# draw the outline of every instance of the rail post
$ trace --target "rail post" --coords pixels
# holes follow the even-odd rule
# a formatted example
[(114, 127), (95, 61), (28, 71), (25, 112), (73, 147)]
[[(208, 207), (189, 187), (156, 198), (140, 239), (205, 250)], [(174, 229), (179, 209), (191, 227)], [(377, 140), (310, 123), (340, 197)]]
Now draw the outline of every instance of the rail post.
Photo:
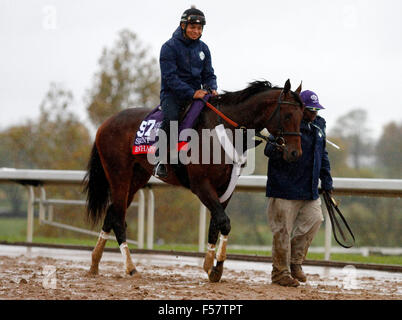
[(46, 207), (45, 203), (46, 199), (46, 192), (44, 187), (42, 186), (40, 186), (40, 192), (39, 209), (39, 222), (41, 225), (43, 220), (44, 222), (45, 218), (46, 212)]
[(332, 233), (331, 228), (331, 223), (328, 212), (325, 205), (324, 207), (325, 221), (325, 245), (324, 258), (327, 262), (328, 261), (330, 260), (331, 250), (331, 237)]
[(48, 215), (47, 220), (51, 222), (53, 221), (53, 215), (54, 209), (53, 205), (49, 205), (48, 208)]
[(144, 192), (141, 188), (139, 191), (138, 218), (138, 248), (143, 250), (144, 246), (144, 230), (145, 210), (145, 199)]
[(32, 186), (28, 186), (28, 202), (27, 207), (28, 205), (27, 212), (27, 242), (31, 243), (33, 240), (34, 217), (34, 206), (35, 198), (34, 187)]
[(199, 244), (198, 251), (200, 252), (204, 252), (205, 250), (205, 241), (206, 221), (206, 207), (201, 202), (200, 207), (199, 226)]
[(154, 229), (154, 194), (152, 188), (148, 188), (148, 200), (147, 211), (148, 209), (147, 216), (147, 249), (153, 249)]

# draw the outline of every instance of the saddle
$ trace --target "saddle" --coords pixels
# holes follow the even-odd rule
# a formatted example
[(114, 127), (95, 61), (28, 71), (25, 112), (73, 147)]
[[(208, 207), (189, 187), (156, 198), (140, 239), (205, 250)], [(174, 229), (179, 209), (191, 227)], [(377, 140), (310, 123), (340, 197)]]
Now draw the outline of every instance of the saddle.
[[(155, 145), (157, 141), (157, 133), (163, 122), (163, 114), (160, 104), (148, 114), (141, 123), (135, 137), (132, 150), (132, 154), (140, 154), (155, 153), (156, 149)], [(195, 100), (192, 104), (188, 106), (180, 117), (179, 126), (179, 135), (182, 130), (186, 129), (193, 128), (198, 117), (205, 105), (204, 101), (200, 100)], [(184, 149), (188, 141), (179, 141), (178, 146), (179, 151)], [(210, 95), (207, 95), (205, 98), (207, 101)]]

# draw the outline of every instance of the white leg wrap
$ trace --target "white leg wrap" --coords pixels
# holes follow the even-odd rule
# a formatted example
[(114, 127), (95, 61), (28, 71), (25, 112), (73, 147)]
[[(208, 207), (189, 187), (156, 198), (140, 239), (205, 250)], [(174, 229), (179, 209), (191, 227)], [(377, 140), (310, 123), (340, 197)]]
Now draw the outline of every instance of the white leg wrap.
[(208, 242), (207, 249), (209, 251), (215, 251), (216, 246), (213, 244), (209, 244)]
[(228, 236), (225, 236), (221, 235), (220, 238), (219, 244), (216, 257), (219, 262), (226, 260), (226, 251)]
[(124, 265), (125, 269), (127, 269), (128, 261), (129, 258), (128, 253), (128, 246), (126, 242), (125, 242), (120, 245), (120, 250), (123, 256)]
[(107, 233), (102, 230), (99, 235), (96, 245), (92, 253), (92, 262), (90, 272), (92, 274), (98, 274), (98, 268), (100, 260), (101, 260), (104, 249), (106, 243), (109, 238), (109, 233)]
[(203, 268), (208, 274), (212, 269), (214, 263), (215, 255), (215, 244), (212, 244), (208, 243), (207, 247), (207, 251), (205, 256)]
[(129, 248), (126, 242), (125, 242), (120, 245), (120, 250), (123, 256), (124, 261), (124, 265), (126, 273), (132, 275), (134, 271), (135, 273), (136, 271), (136, 269), (131, 259)]
[(109, 240), (109, 234), (111, 233), (107, 233), (102, 230), (100, 233), (99, 237), (105, 240)]
[(219, 261), (225, 261), (226, 259), (226, 246), (228, 242), (228, 236), (225, 236), (221, 235), (219, 239), (219, 243), (218, 250), (216, 254), (216, 260)]

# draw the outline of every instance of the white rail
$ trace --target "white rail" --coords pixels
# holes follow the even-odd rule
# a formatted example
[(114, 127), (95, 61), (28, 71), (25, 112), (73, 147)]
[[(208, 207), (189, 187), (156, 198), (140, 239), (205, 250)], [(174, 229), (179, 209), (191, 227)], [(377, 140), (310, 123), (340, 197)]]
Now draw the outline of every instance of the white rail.
[[(32, 242), (33, 232), (33, 219), (34, 205), (39, 202), (39, 215), (40, 221), (58, 227), (64, 228), (93, 235), (98, 235), (91, 231), (58, 223), (52, 221), (52, 206), (60, 204), (82, 205), (86, 203), (81, 200), (72, 200), (46, 199), (44, 185), (80, 185), (84, 179), (85, 171), (62, 170), (40, 170), (5, 168), (0, 168), (0, 183), (18, 183), (28, 186), (27, 231), (27, 242)], [(385, 197), (402, 197), (402, 179), (374, 179), (352, 178), (333, 178), (334, 182), (335, 194), (340, 195), (378, 196)], [(147, 185), (148, 192), (147, 211), (147, 248), (153, 249), (154, 227), (154, 197), (151, 186), (166, 186), (168, 185), (152, 176)], [(267, 176), (240, 176), (235, 191), (260, 192), (265, 192)], [(139, 248), (144, 248), (145, 200), (145, 193), (140, 189), (139, 196), (139, 201), (133, 205), (138, 206), (138, 241), (128, 240), (132, 243), (137, 244)], [(205, 247), (206, 213), (206, 209), (201, 203), (200, 208), (199, 239), (199, 252), (204, 251)], [(325, 212), (326, 216), (325, 235), (325, 259), (330, 260), (331, 244), (331, 233), (330, 220)], [(39, 199), (35, 199), (34, 187), (39, 187), (41, 195)], [(49, 214), (46, 220), (46, 211)]]

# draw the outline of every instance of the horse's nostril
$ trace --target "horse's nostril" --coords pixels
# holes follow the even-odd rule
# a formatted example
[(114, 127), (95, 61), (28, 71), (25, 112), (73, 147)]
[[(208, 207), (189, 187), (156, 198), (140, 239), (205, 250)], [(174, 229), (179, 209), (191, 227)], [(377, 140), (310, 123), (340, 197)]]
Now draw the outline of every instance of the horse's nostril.
[(298, 156), (298, 152), (296, 151), (292, 151), (291, 154), (293, 158), (297, 158)]

